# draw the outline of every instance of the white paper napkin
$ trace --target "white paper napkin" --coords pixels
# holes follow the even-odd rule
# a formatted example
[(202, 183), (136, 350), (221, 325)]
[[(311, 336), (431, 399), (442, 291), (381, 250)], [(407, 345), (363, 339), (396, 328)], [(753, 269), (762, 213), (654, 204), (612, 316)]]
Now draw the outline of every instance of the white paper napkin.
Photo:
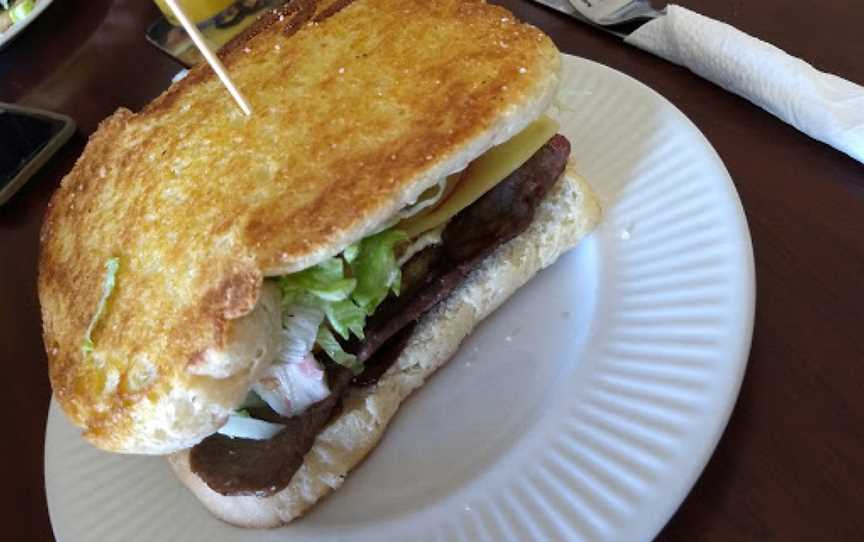
[(667, 14), (645, 24), (627, 38), (626, 42), (682, 66), (730, 91), (747, 99), (812, 137), (826, 143), (864, 163), (864, 87), (834, 75), (816, 70), (813, 66), (768, 43), (748, 35), (728, 25), (676, 5), (668, 5)]

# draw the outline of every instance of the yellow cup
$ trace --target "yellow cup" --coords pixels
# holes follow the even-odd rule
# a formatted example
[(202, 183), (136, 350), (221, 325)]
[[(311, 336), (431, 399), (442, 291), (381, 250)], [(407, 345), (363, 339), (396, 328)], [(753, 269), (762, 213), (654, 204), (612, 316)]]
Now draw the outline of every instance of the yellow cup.
[[(207, 20), (221, 12), (234, 3), (237, 0), (177, 0), (177, 4), (182, 8), (189, 18), (196, 24)], [(171, 10), (163, 0), (155, 0), (156, 4), (165, 15), (171, 24), (179, 25)]]

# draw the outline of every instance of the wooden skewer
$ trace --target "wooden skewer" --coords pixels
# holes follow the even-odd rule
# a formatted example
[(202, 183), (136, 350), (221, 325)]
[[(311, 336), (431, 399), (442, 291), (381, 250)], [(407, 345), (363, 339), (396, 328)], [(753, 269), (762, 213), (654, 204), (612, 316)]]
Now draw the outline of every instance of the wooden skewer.
[(210, 49), (197, 27), (188, 17), (178, 4), (176, 0), (165, 0), (165, 1), (199, 50), (204, 57), (235, 100), (245, 115), (249, 116), (252, 112), (251, 108), (246, 100), (231, 80), (224, 66), (219, 59)]

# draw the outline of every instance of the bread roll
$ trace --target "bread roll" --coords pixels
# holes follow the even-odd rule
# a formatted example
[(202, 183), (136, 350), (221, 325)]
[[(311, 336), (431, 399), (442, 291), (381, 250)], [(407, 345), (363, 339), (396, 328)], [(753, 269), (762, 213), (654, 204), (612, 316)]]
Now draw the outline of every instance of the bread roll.
[[(377, 444), (402, 401), (437, 369), (451, 358), (463, 340), (477, 325), (540, 270), (553, 263), (562, 254), (577, 244), (597, 223), (600, 213), (599, 205), (586, 182), (577, 173), (571, 163), (538, 208), (533, 222), (525, 232), (500, 247), (480, 264), (451, 296), (422, 317), (411, 338), (396, 362), (374, 386), (352, 390), (345, 398), (342, 412), (320, 433), (288, 487), (271, 497), (224, 496), (211, 490), (189, 467), (189, 451), (183, 451), (168, 457), (176, 475), (214, 515), (231, 524), (251, 528), (273, 527), (287, 523), (300, 516), (324, 496), (341, 485), (348, 474)], [(491, 358), (483, 363), (495, 363)]]

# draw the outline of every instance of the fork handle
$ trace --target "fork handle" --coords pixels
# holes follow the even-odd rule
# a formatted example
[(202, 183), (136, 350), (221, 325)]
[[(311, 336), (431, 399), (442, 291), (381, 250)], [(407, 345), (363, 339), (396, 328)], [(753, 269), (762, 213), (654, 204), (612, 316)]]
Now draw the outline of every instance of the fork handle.
[(754, 103), (813, 138), (824, 142), (864, 163), (864, 87), (829, 73), (821, 72), (806, 62), (770, 44), (740, 31), (729, 25), (701, 15), (680, 6), (669, 5), (666, 14), (643, 25), (626, 38), (625, 42), (687, 68), (698, 75)]

